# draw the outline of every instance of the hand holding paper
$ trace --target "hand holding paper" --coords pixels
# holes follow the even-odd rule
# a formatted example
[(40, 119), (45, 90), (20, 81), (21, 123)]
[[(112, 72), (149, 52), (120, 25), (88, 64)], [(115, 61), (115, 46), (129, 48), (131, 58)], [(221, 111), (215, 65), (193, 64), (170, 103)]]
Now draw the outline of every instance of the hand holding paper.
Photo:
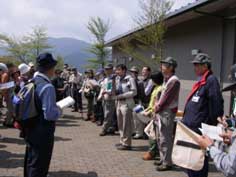
[(0, 90), (8, 89), (14, 87), (15, 85), (14, 81), (9, 82), (0, 84)]
[(222, 128), (223, 127), (216, 126), (212, 126), (202, 123), (202, 127), (203, 128), (199, 129), (202, 133), (204, 135), (206, 135), (210, 138), (214, 140), (223, 141), (223, 138), (218, 135), (221, 135), (223, 133)]

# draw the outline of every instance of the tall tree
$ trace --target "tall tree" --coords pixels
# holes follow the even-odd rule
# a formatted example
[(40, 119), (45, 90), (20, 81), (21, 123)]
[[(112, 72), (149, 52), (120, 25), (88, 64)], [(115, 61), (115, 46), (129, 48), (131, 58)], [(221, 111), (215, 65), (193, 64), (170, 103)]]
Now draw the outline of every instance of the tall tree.
[(110, 55), (110, 51), (105, 45), (105, 39), (108, 32), (110, 28), (110, 24), (109, 21), (105, 22), (104, 20), (99, 17), (92, 17), (94, 18), (90, 18), (89, 23), (88, 21), (87, 27), (90, 33), (91, 33), (95, 40), (90, 49), (89, 50), (90, 52), (96, 56), (96, 58), (93, 58), (88, 60), (94, 68), (95, 67), (101, 67), (103, 68), (107, 61)]
[(47, 32), (45, 28), (41, 27), (34, 27), (32, 33), (31, 33), (20, 38), (12, 37), (7, 35), (1, 34), (0, 35), (0, 48), (1, 48), (8, 52), (8, 55), (17, 59), (25, 63), (30, 61), (34, 61), (35, 59), (39, 54), (52, 48), (53, 47), (49, 45), (47, 41), (48, 41)]
[(28, 42), (28, 46), (30, 50), (29, 57), (33, 59), (34, 59), (41, 53), (45, 51), (47, 51), (53, 47), (48, 44), (48, 40), (47, 29), (45, 28), (40, 26), (36, 26), (35, 28), (34, 26), (32, 33), (25, 37)]
[[(167, 15), (170, 11), (173, 5), (173, 0), (139, 0), (140, 11), (138, 15), (134, 17), (134, 21), (137, 26), (138, 32), (134, 33), (133, 35), (123, 39), (120, 46), (121, 51), (142, 62), (149, 65), (156, 64), (162, 59), (163, 55), (163, 47), (165, 34), (167, 30), (165, 23), (165, 19)], [(143, 55), (142, 51), (149, 49), (154, 53), (147, 60), (147, 56)]]
[(8, 55), (21, 61), (21, 62), (25, 62), (27, 61), (28, 53), (29, 53), (28, 42), (26, 40), (20, 39), (21, 40), (14, 38), (16, 37), (11, 37), (6, 35), (0, 34), (0, 48), (5, 50), (8, 54), (6, 55)]

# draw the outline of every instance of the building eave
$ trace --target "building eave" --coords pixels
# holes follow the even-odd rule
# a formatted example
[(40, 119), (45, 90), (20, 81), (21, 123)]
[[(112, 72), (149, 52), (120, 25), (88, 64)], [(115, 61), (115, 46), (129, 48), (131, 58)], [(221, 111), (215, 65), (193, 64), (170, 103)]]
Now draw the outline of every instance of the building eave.
[[(199, 14), (195, 13), (194, 13), (195, 10), (205, 6), (212, 3), (219, 1), (223, 2), (223, 0), (198, 0), (194, 2), (189, 4), (188, 5), (174, 11), (168, 14), (165, 20), (167, 22), (171, 20), (172, 21), (173, 21), (178, 17), (182, 15), (189, 15), (191, 17), (188, 20), (192, 18), (200, 16)], [(105, 43), (107, 47), (108, 46), (112, 46), (118, 43), (119, 43), (120, 40), (132, 35), (133, 34), (143, 30), (145, 28), (137, 27), (127, 32), (117, 36), (109, 40)], [(191, 16), (187, 13), (191, 13), (189, 12), (193, 12)], [(179, 20), (179, 24), (181, 21), (182, 20)], [(231, 0), (227, 0), (229, 1)]]

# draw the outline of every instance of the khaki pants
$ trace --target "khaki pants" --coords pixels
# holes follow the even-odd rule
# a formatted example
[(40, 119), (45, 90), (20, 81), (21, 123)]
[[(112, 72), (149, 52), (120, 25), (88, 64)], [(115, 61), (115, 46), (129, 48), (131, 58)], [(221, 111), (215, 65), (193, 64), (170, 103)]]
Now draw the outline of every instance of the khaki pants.
[(175, 115), (175, 114), (170, 110), (164, 110), (157, 115), (160, 118), (159, 123), (156, 129), (158, 136), (159, 134), (158, 144), (160, 154), (160, 158), (163, 164), (166, 165), (172, 165), (171, 154), (172, 154), (173, 142), (174, 121)]
[(117, 115), (118, 127), (120, 135), (120, 143), (123, 145), (127, 146), (131, 146), (132, 132), (134, 131), (132, 130), (133, 124), (132, 106), (124, 101), (118, 101), (117, 106)]

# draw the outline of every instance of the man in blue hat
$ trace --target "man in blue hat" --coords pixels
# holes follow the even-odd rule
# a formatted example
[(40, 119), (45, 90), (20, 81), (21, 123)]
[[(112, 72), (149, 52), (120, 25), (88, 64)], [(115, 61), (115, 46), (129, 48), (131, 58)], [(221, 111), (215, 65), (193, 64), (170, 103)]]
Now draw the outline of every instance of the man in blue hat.
[(56, 97), (55, 90), (50, 80), (54, 75), (57, 62), (50, 53), (43, 53), (38, 56), (36, 60), (38, 73), (35, 74), (34, 81), (36, 86), (35, 90), (36, 104), (39, 112), (38, 117), (29, 122), (25, 128), (25, 140), (27, 145), (25, 157), (24, 177), (47, 177), (53, 150), (54, 141), (55, 123), (61, 115), (62, 111), (60, 109), (56, 104)]

